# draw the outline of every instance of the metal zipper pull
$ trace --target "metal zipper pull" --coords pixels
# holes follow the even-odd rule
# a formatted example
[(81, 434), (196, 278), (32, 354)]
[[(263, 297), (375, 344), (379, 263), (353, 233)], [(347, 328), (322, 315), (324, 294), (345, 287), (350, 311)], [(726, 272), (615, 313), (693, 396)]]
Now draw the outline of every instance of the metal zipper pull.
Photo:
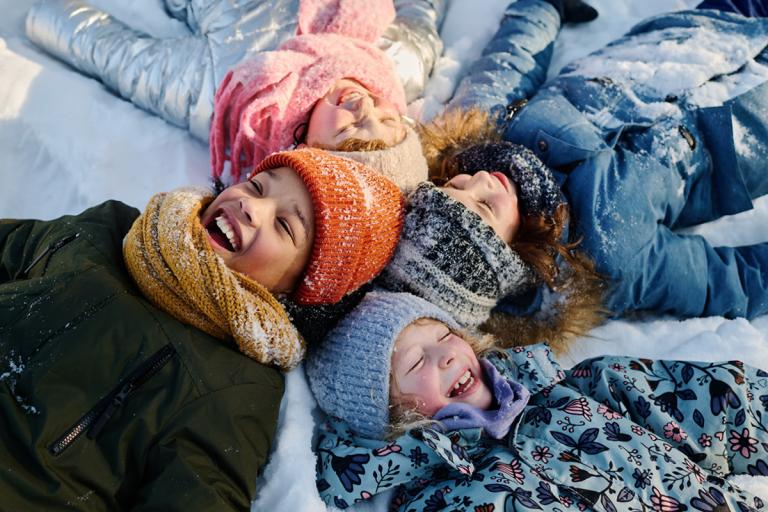
[(117, 393), (113, 392), (112, 397), (106, 406), (99, 414), (88, 430), (86, 435), (90, 439), (97, 437), (109, 420), (124, 403), (127, 397), (163, 368), (173, 355), (175, 351), (170, 343), (162, 348), (135, 370), (129, 376), (122, 384)]
[(93, 439), (100, 433), (113, 415), (122, 407), (129, 395), (138, 389), (155, 375), (171, 360), (175, 353), (174, 347), (169, 343), (160, 349), (119, 383), (113, 391), (103, 398), (89, 411), (48, 447), (49, 451), (54, 455), (59, 455), (77, 439), (82, 433), (87, 431), (87, 437)]
[(79, 237), (80, 233), (76, 232), (48, 245), (44, 251), (34, 258), (30, 264), (22, 271), (22, 278), (26, 277), (31, 270), (48, 254), (56, 251), (68, 243)]
[(132, 381), (123, 386), (120, 390), (109, 402), (104, 410), (100, 413), (87, 432), (87, 436), (89, 439), (93, 439), (98, 436), (101, 431), (108, 421), (123, 404), (128, 395), (133, 391), (134, 387)]

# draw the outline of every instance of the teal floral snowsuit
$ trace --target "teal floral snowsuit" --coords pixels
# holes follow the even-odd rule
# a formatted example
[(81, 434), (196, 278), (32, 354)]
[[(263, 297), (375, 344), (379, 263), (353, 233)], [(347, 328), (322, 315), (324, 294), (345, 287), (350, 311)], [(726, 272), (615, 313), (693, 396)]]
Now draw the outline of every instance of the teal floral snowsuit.
[(412, 431), (390, 442), (355, 437), (340, 421), (328, 420), (316, 446), (318, 469), (317, 485), (324, 502), (342, 509), (388, 489), (397, 488), (390, 509), (404, 511), (469, 510), (479, 512), (514, 510), (683, 511), (687, 510), (740, 512), (766, 509), (764, 502), (723, 480), (734, 474), (768, 475), (768, 373), (737, 362), (709, 363), (658, 361), (625, 357), (601, 357), (588, 360), (563, 373), (544, 344), (504, 351), (487, 357), (505, 377), (518, 381), (531, 391), (531, 400), (503, 440), (490, 439), (477, 428), (443, 433), (430, 428)]

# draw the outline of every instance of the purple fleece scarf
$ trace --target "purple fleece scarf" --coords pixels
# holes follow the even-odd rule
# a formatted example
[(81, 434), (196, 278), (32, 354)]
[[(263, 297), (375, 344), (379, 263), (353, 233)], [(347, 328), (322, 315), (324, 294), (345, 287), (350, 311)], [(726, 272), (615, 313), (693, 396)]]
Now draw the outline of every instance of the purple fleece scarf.
[(485, 360), (479, 361), (485, 371), (485, 383), (490, 386), (497, 405), (497, 409), (482, 410), (472, 405), (460, 403), (452, 403), (440, 409), (432, 419), (438, 420), (447, 431), (460, 429), (481, 427), (489, 435), (495, 439), (500, 439), (507, 435), (511, 425), (529, 401), (530, 393), (525, 387), (513, 380), (504, 378), (491, 363)]

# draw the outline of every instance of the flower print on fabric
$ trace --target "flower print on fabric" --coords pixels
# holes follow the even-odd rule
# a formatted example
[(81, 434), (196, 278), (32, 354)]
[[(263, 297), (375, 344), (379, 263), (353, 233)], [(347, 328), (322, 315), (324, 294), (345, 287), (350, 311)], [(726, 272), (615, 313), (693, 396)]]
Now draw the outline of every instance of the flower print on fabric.
[(699, 496), (691, 501), (691, 505), (693, 509), (708, 512), (714, 512), (719, 510), (723, 510), (727, 507), (725, 498), (722, 492), (715, 487), (711, 487), (707, 490), (699, 490)]
[(424, 464), (426, 464), (428, 460), (427, 454), (418, 446), (410, 450), (409, 455), (412, 467), (417, 468)]
[(754, 476), (768, 476), (768, 463), (764, 460), (757, 460), (755, 464), (747, 466), (748, 474)]
[(729, 407), (732, 408), (737, 408), (741, 405), (741, 401), (731, 387), (725, 382), (720, 380), (712, 379), (709, 385), (710, 403), (711, 411), (713, 415), (718, 415)]
[(671, 439), (677, 442), (684, 440), (688, 437), (686, 432), (676, 423), (673, 421), (671, 421), (664, 426), (664, 434), (667, 439)]
[(748, 428), (744, 428), (740, 432), (733, 430), (730, 431), (731, 436), (729, 440), (731, 450), (740, 453), (741, 456), (746, 459), (750, 458), (750, 456), (758, 451), (756, 447), (758, 443), (757, 439), (750, 437), (749, 430)]
[(637, 488), (644, 489), (651, 484), (651, 469), (645, 469), (635, 468), (635, 469), (632, 475), (634, 479), (634, 486)]
[(600, 404), (597, 409), (597, 413), (603, 416), (607, 420), (612, 420), (617, 419), (622, 417), (622, 415), (612, 410), (611, 408), (604, 404)]
[(345, 489), (349, 492), (356, 485), (360, 484), (362, 479), (359, 477), (365, 473), (364, 465), (371, 457), (366, 454), (355, 454), (343, 457), (336, 457), (331, 454), (331, 466), (337, 474)]
[(739, 361), (709, 363), (674, 361), (653, 361), (648, 359), (607, 357), (591, 360), (589, 365), (592, 377), (583, 378), (585, 363), (579, 364), (579, 377), (567, 376), (568, 383), (611, 409), (632, 418), (636, 424), (632, 426), (630, 433), (640, 437), (645, 430), (652, 442), (660, 438), (669, 443), (703, 468), (717, 475), (722, 475), (732, 466), (735, 471), (746, 472), (747, 466), (764, 451), (755, 440), (755, 432), (768, 433), (768, 414), (759, 397), (768, 393), (768, 373), (753, 368), (751, 380), (745, 378), (745, 366)]
[(522, 484), (525, 478), (521, 468), (520, 460), (513, 460), (508, 463), (498, 462), (493, 465), (491, 469), (503, 474), (507, 483), (509, 479), (514, 480), (518, 484)]
[(681, 512), (688, 509), (688, 507), (682, 504), (676, 499), (674, 497), (662, 494), (658, 488), (653, 487), (653, 494), (651, 498), (652, 508), (655, 512)]
[[(762, 501), (723, 479), (734, 474), (768, 475), (768, 417), (761, 396), (768, 396), (768, 375), (736, 362), (712, 363), (661, 361), (621, 357), (601, 357), (580, 363), (554, 384), (541, 364), (533, 365), (528, 350), (506, 351), (506, 373), (536, 378), (520, 383), (538, 388), (506, 439), (494, 440), (475, 428), (441, 433), (428, 428), (408, 433), (389, 443), (357, 440), (342, 426), (320, 437), (318, 448), (318, 488), (325, 504), (343, 508), (397, 486), (390, 508), (399, 512), (430, 510), (461, 510), (491, 512), (506, 510), (705, 511), (768, 511)], [(527, 365), (520, 374), (518, 364)], [(718, 393), (714, 402), (710, 390)]]
[(563, 411), (576, 416), (580, 416), (584, 417), (587, 421), (591, 421), (592, 417), (592, 412), (587, 401), (584, 397), (579, 397), (579, 398), (569, 401), (563, 409)]
[(536, 461), (540, 461), (546, 464), (553, 455), (549, 448), (545, 446), (536, 446), (532, 454), (533, 459)]

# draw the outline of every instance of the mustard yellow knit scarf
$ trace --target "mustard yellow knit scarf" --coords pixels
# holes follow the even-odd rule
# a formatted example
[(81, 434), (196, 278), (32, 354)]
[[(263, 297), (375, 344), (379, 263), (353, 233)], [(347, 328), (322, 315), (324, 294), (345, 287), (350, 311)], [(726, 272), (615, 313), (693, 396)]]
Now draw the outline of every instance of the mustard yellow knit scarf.
[(241, 352), (257, 361), (287, 369), (293, 367), (303, 358), (305, 351), (304, 341), (291, 323), (287, 313), (273, 295), (257, 282), (238, 272), (229, 269), (210, 247), (200, 220), (200, 214), (213, 198), (202, 189), (184, 188), (172, 192), (157, 194), (151, 198), (145, 211), (136, 220), (124, 241), (123, 253), (128, 270), (146, 297), (159, 307), (180, 320), (223, 340), (234, 338)]

